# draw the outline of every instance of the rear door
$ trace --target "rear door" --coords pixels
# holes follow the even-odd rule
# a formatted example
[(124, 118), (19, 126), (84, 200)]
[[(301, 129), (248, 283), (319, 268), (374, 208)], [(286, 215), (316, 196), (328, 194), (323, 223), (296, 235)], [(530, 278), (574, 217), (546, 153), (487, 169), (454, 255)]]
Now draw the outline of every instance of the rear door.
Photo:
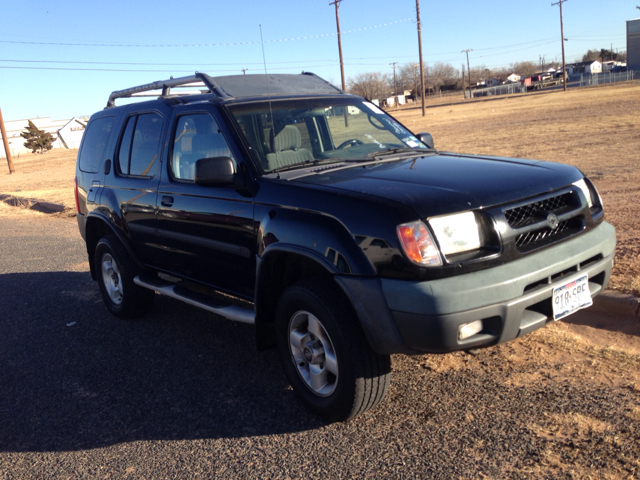
[(103, 198), (102, 203), (111, 203), (113, 209), (117, 209), (122, 223), (121, 227), (129, 238), (133, 249), (142, 262), (152, 265), (156, 263), (156, 250), (154, 246), (156, 223), (155, 211), (157, 191), (161, 175), (161, 157), (163, 149), (163, 132), (167, 129), (163, 126), (168, 120), (170, 109), (162, 102), (156, 102), (143, 108), (134, 104), (129, 107), (122, 122), (115, 149), (110, 181), (105, 180), (109, 185), (107, 193), (111, 198)]
[(195, 163), (199, 158), (230, 157), (235, 161), (237, 171), (242, 158), (215, 106), (211, 104), (195, 106), (175, 106), (171, 122), (168, 162), (163, 168), (157, 201), (158, 221), (158, 243), (163, 245), (163, 266), (171, 272), (190, 278), (243, 297), (252, 298), (255, 280), (256, 234), (253, 219), (253, 199), (245, 197), (232, 188), (204, 187), (194, 183)]

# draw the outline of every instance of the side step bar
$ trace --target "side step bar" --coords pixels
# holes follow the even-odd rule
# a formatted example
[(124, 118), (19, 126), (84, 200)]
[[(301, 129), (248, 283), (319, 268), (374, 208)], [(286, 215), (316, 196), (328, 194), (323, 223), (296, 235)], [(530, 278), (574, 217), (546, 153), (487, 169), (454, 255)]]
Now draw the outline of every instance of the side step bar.
[(139, 286), (153, 290), (160, 294), (165, 295), (221, 316), (230, 320), (248, 324), (255, 324), (255, 311), (240, 307), (235, 305), (222, 303), (197, 292), (194, 292), (185, 288), (162, 280), (158, 278), (141, 278), (141, 276), (136, 276), (133, 281)]

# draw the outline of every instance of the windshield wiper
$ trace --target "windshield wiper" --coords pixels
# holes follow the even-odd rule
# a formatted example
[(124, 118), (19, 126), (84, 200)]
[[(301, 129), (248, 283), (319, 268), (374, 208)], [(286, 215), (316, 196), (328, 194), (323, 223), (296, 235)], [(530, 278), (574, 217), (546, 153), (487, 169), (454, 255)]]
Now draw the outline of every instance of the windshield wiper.
[(367, 154), (368, 157), (372, 157), (376, 158), (378, 157), (398, 155), (411, 154), (419, 155), (425, 152), (433, 152), (433, 149), (425, 148), (417, 148), (402, 147), (398, 148), (390, 148), (374, 152)]
[(285, 166), (272, 170), (267, 173), (278, 173), (294, 169), (300, 168), (311, 165), (313, 166), (326, 164), (333, 163), (338, 163), (343, 161), (345, 159), (339, 158), (332, 158), (328, 159), (320, 159), (308, 160), (303, 162)]

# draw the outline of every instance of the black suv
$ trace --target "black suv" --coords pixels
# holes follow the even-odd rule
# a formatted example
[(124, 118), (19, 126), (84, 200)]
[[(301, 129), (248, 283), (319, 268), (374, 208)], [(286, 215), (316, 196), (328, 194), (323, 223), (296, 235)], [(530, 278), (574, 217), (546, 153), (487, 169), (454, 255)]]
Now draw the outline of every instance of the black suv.
[[(575, 167), (537, 161), (455, 154), (435, 151), (430, 134), (414, 134), (367, 99), (345, 93), (313, 74), (210, 77), (200, 72), (191, 77), (170, 79), (111, 93), (106, 109), (91, 116), (78, 154), (76, 188), (79, 229), (86, 243), (92, 277), (97, 281), (107, 308), (118, 317), (134, 318), (149, 310), (156, 291), (230, 319), (255, 325), (258, 348), (277, 346), (288, 379), (303, 403), (329, 421), (345, 420), (376, 406), (384, 398), (390, 379), (390, 354), (442, 353), (486, 347), (517, 338), (588, 305), (607, 286), (613, 262), (616, 232), (604, 219), (602, 202), (593, 184)], [(115, 99), (152, 94), (156, 99), (115, 107)]]

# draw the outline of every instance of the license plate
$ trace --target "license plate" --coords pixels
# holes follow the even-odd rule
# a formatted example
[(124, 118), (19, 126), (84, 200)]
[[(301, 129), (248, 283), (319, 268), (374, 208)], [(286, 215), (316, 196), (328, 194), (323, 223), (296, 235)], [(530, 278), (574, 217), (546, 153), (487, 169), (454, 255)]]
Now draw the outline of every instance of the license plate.
[(553, 295), (552, 299), (553, 305), (553, 317), (556, 321), (573, 313), (578, 310), (592, 305), (592, 300), (590, 292), (587, 273), (553, 289)]

